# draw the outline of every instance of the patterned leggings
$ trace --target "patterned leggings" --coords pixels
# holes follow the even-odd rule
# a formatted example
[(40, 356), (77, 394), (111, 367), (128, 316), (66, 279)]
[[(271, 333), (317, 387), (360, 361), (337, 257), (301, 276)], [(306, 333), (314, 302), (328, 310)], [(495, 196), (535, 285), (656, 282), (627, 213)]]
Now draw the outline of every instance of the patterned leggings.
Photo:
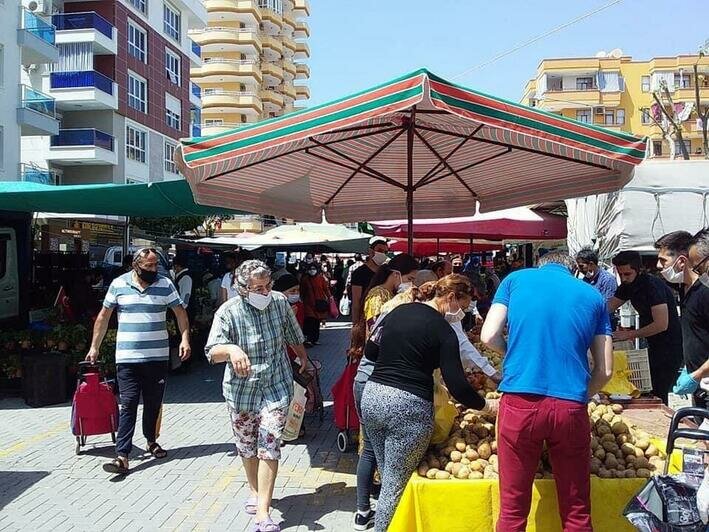
[(257, 458), (261, 460), (281, 460), (281, 439), (286, 420), (286, 411), (279, 409), (270, 410), (265, 406), (258, 412), (236, 411), (227, 404), (233, 432), (235, 437), (237, 453), (241, 458)]
[(375, 521), (375, 532), (385, 532), (388, 528), (405, 487), (415, 469), (427, 450), (433, 430), (433, 408), (432, 403), (410, 393), (391, 387), (382, 385), (369, 381), (365, 387), (361, 404), (363, 423), (373, 447), (382, 478), (382, 486), (377, 506)]

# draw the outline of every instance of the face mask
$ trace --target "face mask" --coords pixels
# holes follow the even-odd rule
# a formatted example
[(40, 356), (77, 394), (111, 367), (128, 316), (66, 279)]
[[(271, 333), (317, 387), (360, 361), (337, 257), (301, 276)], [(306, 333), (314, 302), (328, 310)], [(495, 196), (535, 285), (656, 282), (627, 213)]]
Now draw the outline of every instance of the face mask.
[(386, 254), (381, 252), (375, 252), (374, 256), (372, 257), (372, 261), (378, 266), (380, 266), (384, 264), (388, 258)]
[(300, 300), (300, 295), (298, 294), (292, 294), (287, 296), (287, 299), (290, 304), (295, 304), (299, 302)]
[(248, 301), (252, 306), (261, 311), (265, 309), (269, 305), (272, 300), (272, 293), (270, 292), (266, 295), (261, 294), (253, 292), (248, 292)]
[(311, 269), (307, 271), (310, 276), (316, 276), (318, 272), (317, 271), (316, 269)]
[(674, 268), (678, 261), (682, 257), (678, 257), (672, 264), (660, 272), (662, 276), (667, 282), (674, 284), (681, 284), (684, 280), (684, 273), (683, 268), (678, 273)]
[(307, 264), (311, 264), (313, 261), (313, 259), (311, 258), (306, 258), (305, 261)]
[(157, 271), (152, 271), (143, 269), (139, 267), (137, 273), (138, 277), (144, 282), (152, 284), (157, 279), (158, 273)]
[(459, 307), (457, 312), (451, 312), (450, 310), (446, 312), (445, 317), (446, 321), (450, 323), (455, 323), (459, 322), (463, 320), (465, 316), (465, 312)]
[(462, 270), (462, 266), (453, 266), (453, 273), (460, 273)]
[(588, 271), (585, 274), (584, 272), (584, 277), (587, 279), (593, 279), (594, 277), (594, 272)]

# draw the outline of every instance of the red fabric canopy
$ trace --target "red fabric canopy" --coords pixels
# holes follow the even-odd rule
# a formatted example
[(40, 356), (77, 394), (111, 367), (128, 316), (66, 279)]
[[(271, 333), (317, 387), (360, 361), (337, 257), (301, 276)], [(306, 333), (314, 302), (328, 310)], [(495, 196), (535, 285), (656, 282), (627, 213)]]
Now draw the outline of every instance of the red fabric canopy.
[[(464, 254), (474, 252), (478, 253), (483, 252), (497, 251), (503, 248), (503, 243), (479, 242), (473, 242), (472, 250), (469, 242), (457, 240), (443, 240), (437, 241), (434, 239), (415, 239), (413, 246), (413, 255), (417, 257), (426, 257), (435, 255), (439, 253), (449, 253)], [(408, 252), (407, 240), (400, 240), (390, 243), (390, 250), (396, 252)]]
[[(414, 238), (464, 239), (507, 240), (561, 240), (567, 237), (567, 226), (565, 217), (525, 208), (515, 208), (467, 217), (439, 219), (426, 219), (414, 220)], [(371, 222), (377, 235), (395, 238), (407, 238), (407, 222), (404, 220)]]

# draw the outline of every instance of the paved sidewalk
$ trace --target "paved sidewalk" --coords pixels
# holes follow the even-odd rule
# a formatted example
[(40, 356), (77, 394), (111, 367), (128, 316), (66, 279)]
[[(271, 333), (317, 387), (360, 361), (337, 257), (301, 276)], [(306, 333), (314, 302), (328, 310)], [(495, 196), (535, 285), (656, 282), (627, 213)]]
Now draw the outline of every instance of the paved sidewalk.
[[(121, 480), (113, 479), (102, 470), (101, 464), (114, 453), (109, 436), (90, 437), (80, 457), (74, 455), (74, 440), (69, 431), (70, 404), (35, 409), (29, 408), (19, 399), (0, 400), (0, 530), (92, 531), (97, 530), (251, 530), (252, 522), (242, 508), (249, 491), (239, 458), (235, 456), (232, 436), (220, 386), (223, 368), (199, 365), (188, 375), (171, 376), (167, 390), (160, 442), (169, 452), (168, 458), (158, 461), (139, 454), (146, 446), (138, 425), (131, 474)], [(321, 378), (326, 408), (324, 422), (308, 418), (306, 438), (285, 447), (274, 495), (274, 520), (282, 520), (283, 531), (323, 530), (334, 531), (350, 530), (355, 506), (355, 454), (342, 455), (336, 448), (337, 431), (332, 421), (330, 388), (342, 372), (350, 329), (345, 323), (332, 323), (322, 332), (321, 345), (310, 350), (311, 357), (323, 364)]]

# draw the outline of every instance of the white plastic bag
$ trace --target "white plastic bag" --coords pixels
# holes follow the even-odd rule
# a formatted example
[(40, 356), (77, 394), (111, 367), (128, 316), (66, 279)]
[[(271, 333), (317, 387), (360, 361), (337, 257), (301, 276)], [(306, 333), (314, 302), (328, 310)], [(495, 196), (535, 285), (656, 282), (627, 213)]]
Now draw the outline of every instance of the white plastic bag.
[(348, 316), (350, 315), (351, 307), (351, 303), (349, 297), (345, 294), (342, 298), (339, 305), (339, 309), (340, 315), (344, 316)]
[(306, 389), (294, 381), (294, 395), (289, 407), (282, 436), (282, 441), (292, 441), (298, 438), (304, 415), (307, 401), (306, 394)]
[(709, 521), (709, 470), (707, 470), (704, 475), (702, 482), (697, 492), (697, 505), (700, 517), (705, 526)]

